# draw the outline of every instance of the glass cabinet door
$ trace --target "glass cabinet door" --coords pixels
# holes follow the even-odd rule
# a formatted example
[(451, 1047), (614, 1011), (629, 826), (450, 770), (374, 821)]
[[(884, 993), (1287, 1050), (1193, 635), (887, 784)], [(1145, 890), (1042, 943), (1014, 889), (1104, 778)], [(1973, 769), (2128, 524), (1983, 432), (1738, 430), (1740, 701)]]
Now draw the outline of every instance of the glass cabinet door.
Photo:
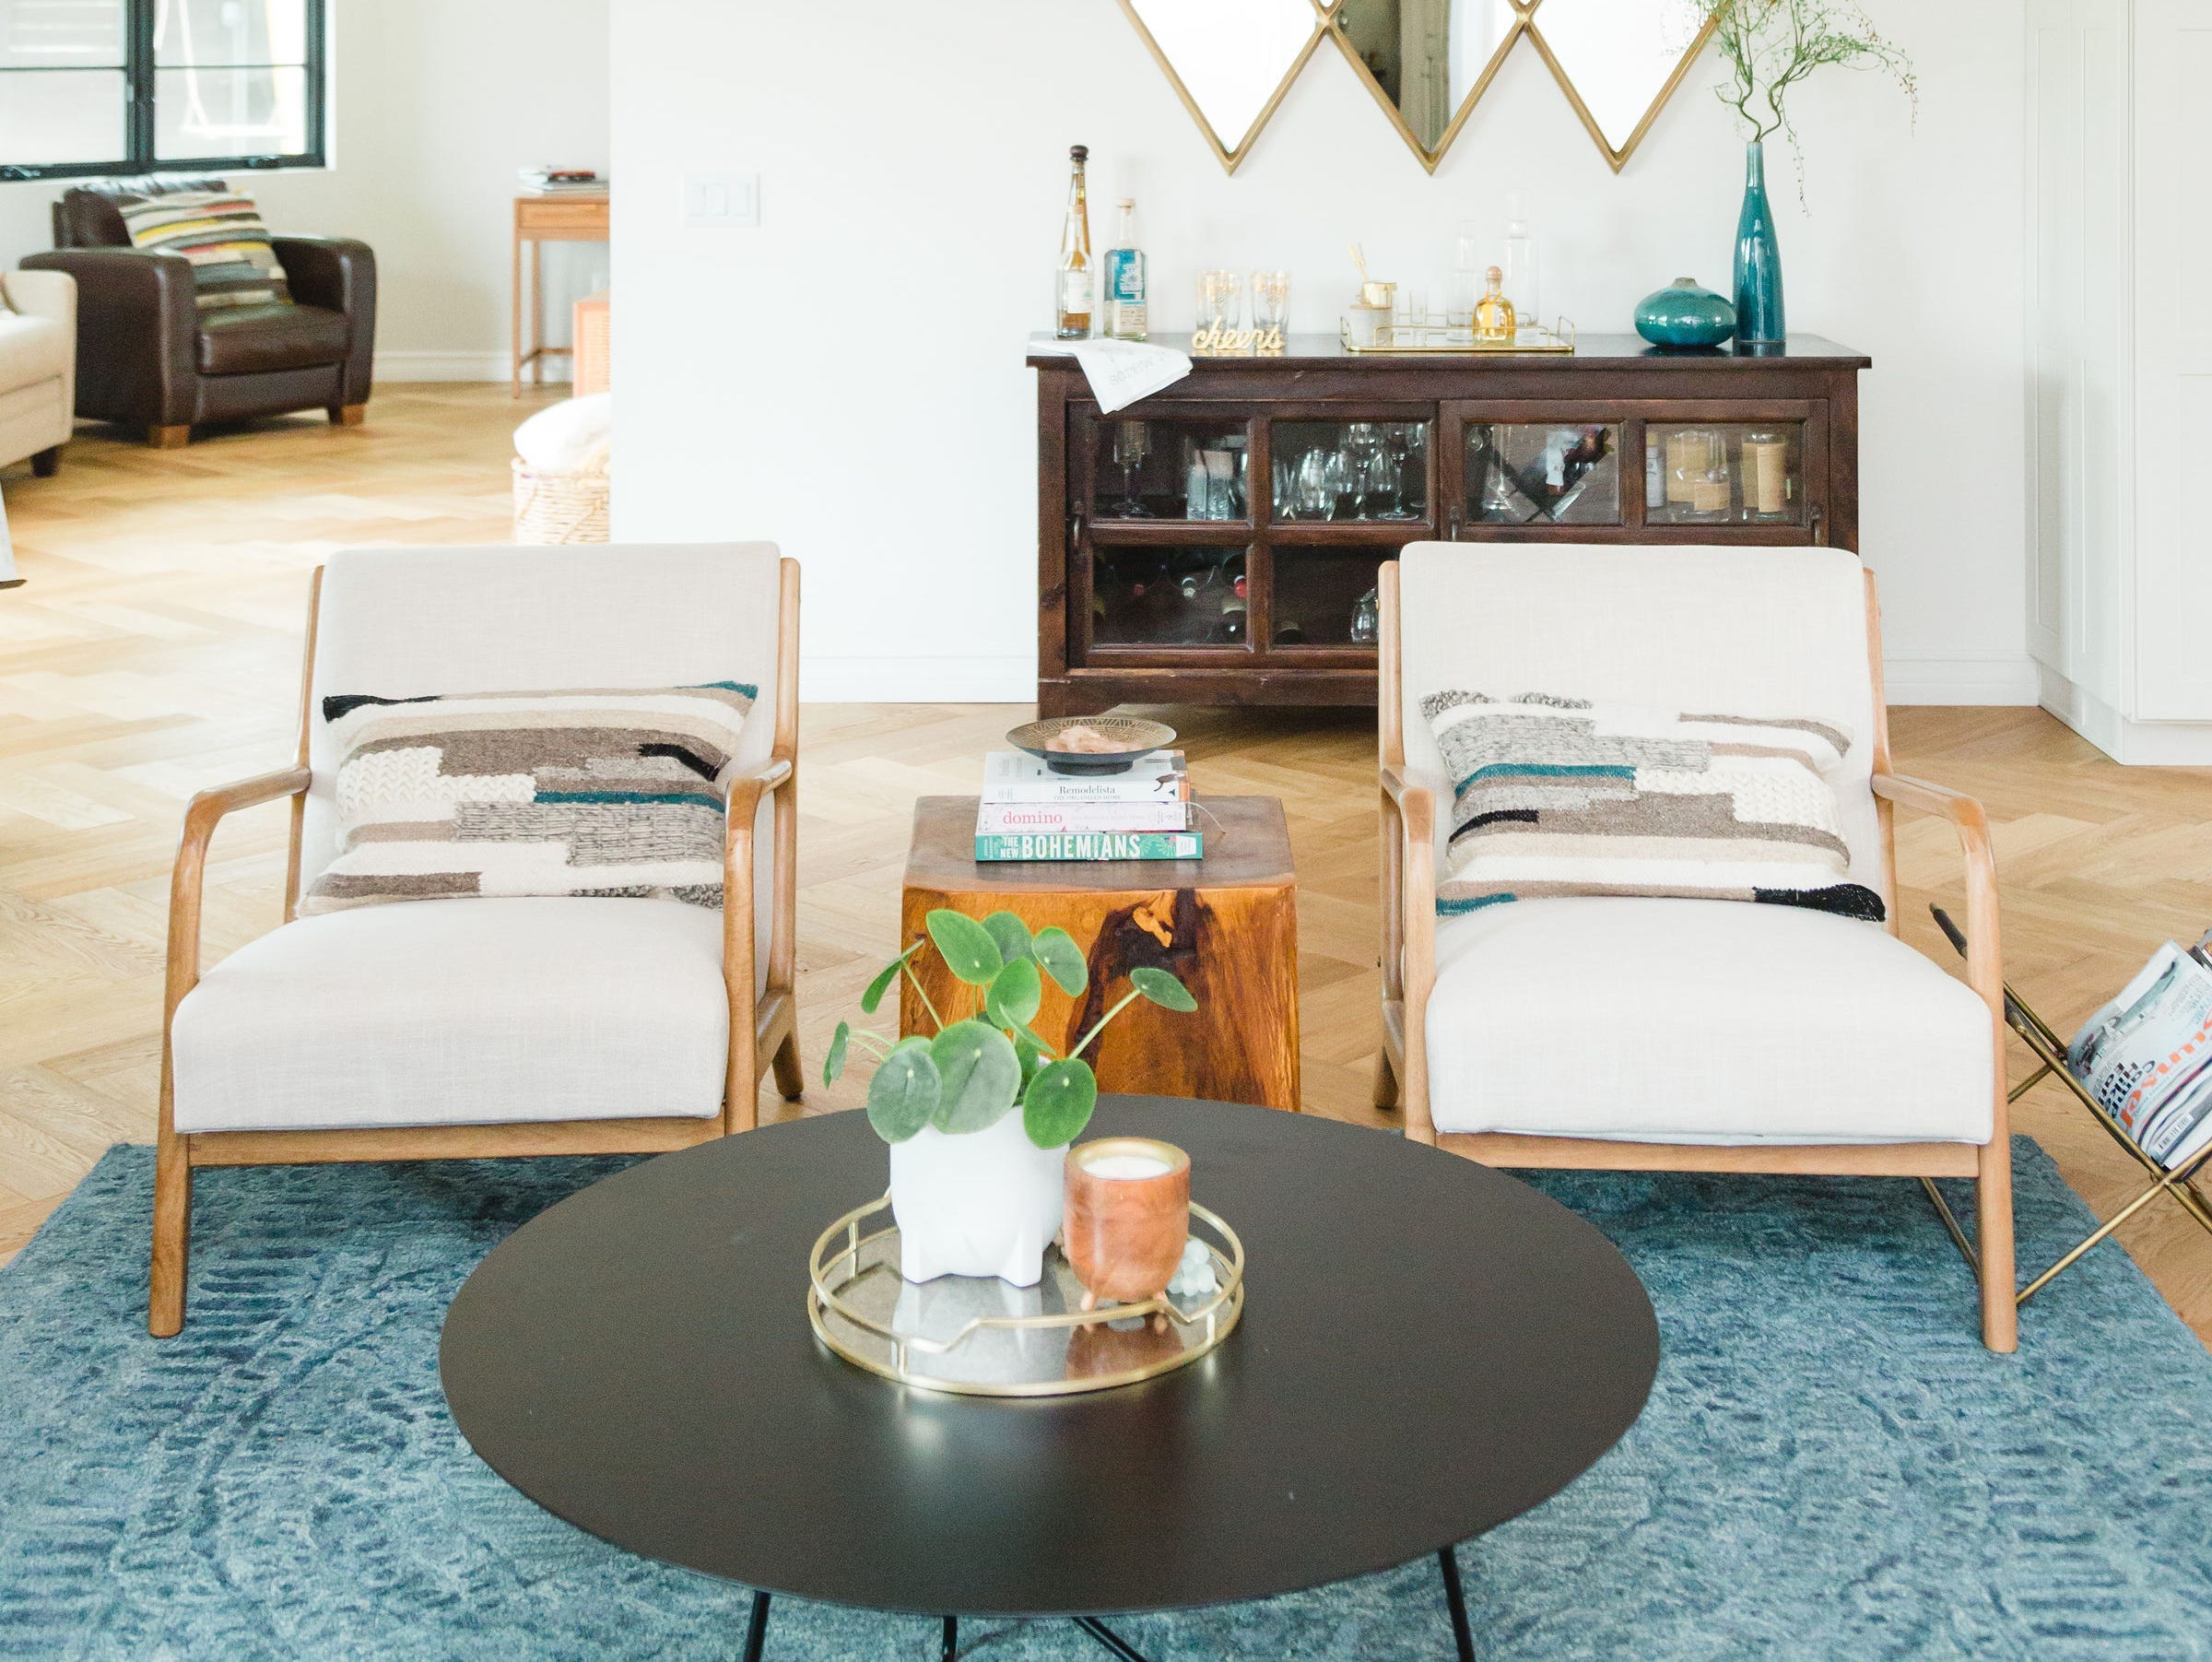
[(1645, 517), (1651, 525), (1805, 525), (1807, 497), (1804, 486), (1805, 423), (1799, 421), (1707, 423), (1694, 421), (1646, 423)]
[(1098, 546), (1091, 553), (1089, 642), (1095, 646), (1132, 648), (1194, 647), (1241, 648), (1248, 646), (1247, 550), (1238, 547)]
[(1109, 524), (1241, 522), (1253, 517), (1248, 485), (1249, 441), (1246, 424), (1241, 420), (1141, 419), (1099, 417), (1087, 423), (1090, 440), (1091, 519)]
[(1621, 525), (1621, 426), (1616, 423), (1469, 421), (1463, 427), (1466, 519), (1469, 524), (1505, 525)]
[(1315, 524), (1336, 522), (1422, 523), (1429, 516), (1429, 422), (1414, 420), (1277, 420), (1270, 424), (1272, 518), (1276, 523)]
[(1379, 572), (1388, 554), (1380, 548), (1359, 549), (1279, 545), (1271, 549), (1272, 588), (1268, 626), (1270, 649), (1333, 648), (1374, 651), (1379, 638)]

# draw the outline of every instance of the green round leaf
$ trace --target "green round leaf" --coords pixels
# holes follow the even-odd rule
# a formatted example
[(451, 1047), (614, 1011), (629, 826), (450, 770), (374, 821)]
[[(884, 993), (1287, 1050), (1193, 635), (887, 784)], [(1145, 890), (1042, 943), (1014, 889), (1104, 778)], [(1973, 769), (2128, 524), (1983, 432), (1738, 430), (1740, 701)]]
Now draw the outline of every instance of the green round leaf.
[(942, 1095), (940, 1077), (926, 1039), (914, 1037), (900, 1042), (883, 1061), (870, 1082), (866, 1112), (872, 1126), (888, 1144), (906, 1141), (932, 1120)]
[(1041, 1004), (1041, 984), (1036, 962), (1027, 957), (1008, 961), (992, 983), (986, 994), (985, 1012), (992, 1023), (1004, 1028), (1025, 1028), (1037, 1014)]
[(1152, 1003), (1175, 1011), (1191, 1012), (1198, 1008), (1196, 999), (1173, 974), (1155, 968), (1142, 967), (1130, 971), (1130, 981), (1133, 988)]
[(1072, 1142), (1089, 1122), (1098, 1097), (1097, 1080), (1088, 1064), (1078, 1059), (1053, 1062), (1040, 1069), (1029, 1084), (1023, 1097), (1023, 1123), (1026, 1135), (1038, 1148), (1052, 1149)]
[(961, 982), (977, 986), (987, 986), (1001, 970), (1004, 961), (992, 934), (981, 924), (960, 913), (947, 909), (935, 909), (925, 914), (928, 932), (952, 973)]
[(1057, 986), (1070, 996), (1079, 996), (1088, 986), (1088, 966), (1082, 950), (1065, 930), (1056, 926), (1050, 926), (1034, 936), (1033, 955)]
[(1001, 910), (986, 916), (982, 921), (983, 927), (990, 933), (1005, 961), (1009, 964), (1030, 956), (1032, 949), (1032, 937), (1025, 921), (1013, 912)]
[(870, 983), (861, 996), (860, 1005), (864, 1013), (875, 1014), (885, 994), (899, 976), (905, 962), (924, 944), (918, 940), (882, 970)]
[(844, 1068), (851, 1032), (850, 1023), (841, 1020), (838, 1024), (826, 1055), (822, 1077), (825, 1086), (835, 1084)]
[(971, 1019), (952, 1024), (930, 1041), (930, 1054), (942, 1086), (932, 1121), (942, 1132), (957, 1135), (982, 1130), (999, 1120), (1014, 1104), (1021, 1084), (1021, 1066), (1013, 1045), (1004, 1033), (980, 1020)]

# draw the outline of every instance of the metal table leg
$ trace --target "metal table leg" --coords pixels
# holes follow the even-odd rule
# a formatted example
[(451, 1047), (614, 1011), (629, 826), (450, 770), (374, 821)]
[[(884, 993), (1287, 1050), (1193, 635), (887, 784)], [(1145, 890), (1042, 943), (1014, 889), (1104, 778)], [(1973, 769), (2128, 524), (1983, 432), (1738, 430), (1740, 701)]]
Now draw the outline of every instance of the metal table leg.
[(1475, 1653), (1454, 1548), (1447, 1547), (1440, 1551), (1439, 1558), (1458, 1662), (1475, 1662)]
[(1147, 1662), (1142, 1655), (1097, 1618), (1086, 1616), (1073, 1618), (1078, 1627), (1110, 1653), (1124, 1662)]
[(958, 1645), (958, 1618), (947, 1614), (943, 1620), (941, 1653), (941, 1662), (955, 1662)]
[(755, 1591), (753, 1597), (743, 1655), (743, 1662), (761, 1662), (765, 1644), (771, 1596), (764, 1591)]

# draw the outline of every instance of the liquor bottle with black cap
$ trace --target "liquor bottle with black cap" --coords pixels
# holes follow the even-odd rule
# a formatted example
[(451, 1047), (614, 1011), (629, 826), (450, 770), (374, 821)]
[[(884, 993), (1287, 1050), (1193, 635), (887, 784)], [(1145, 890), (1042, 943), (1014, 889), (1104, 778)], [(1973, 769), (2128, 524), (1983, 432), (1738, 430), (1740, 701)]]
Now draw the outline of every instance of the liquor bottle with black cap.
[(1056, 279), (1055, 336), (1062, 339), (1084, 339), (1090, 336), (1095, 288), (1088, 216), (1086, 175), (1087, 146), (1071, 147), (1071, 179)]

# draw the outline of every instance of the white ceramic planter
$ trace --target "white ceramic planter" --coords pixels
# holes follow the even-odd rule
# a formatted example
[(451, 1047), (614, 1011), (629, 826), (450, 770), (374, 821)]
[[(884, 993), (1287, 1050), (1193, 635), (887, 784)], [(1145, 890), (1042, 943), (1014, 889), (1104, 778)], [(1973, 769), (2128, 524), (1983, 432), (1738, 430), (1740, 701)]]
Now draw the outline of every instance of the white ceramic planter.
[(1041, 1279), (1043, 1250), (1059, 1232), (1063, 1220), (1065, 1146), (1041, 1149), (1029, 1140), (1018, 1107), (983, 1131), (952, 1136), (927, 1126), (910, 1139), (889, 1146), (891, 1206), (900, 1232), (901, 1272), (906, 1281), (924, 1282), (943, 1275), (997, 1277), (1018, 1287), (1032, 1287)]

